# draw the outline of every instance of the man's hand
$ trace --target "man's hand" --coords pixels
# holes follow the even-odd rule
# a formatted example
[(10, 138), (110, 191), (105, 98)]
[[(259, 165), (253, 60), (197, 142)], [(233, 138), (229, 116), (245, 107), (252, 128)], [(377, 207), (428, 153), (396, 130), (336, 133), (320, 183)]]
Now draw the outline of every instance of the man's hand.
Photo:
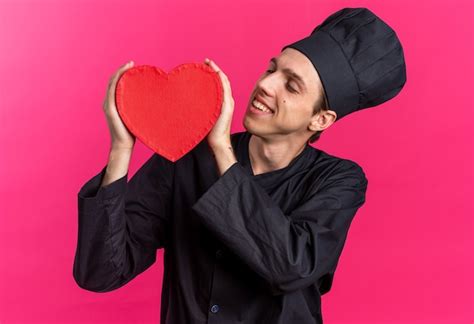
[(232, 149), (230, 135), (230, 131), (234, 108), (234, 100), (232, 96), (230, 83), (227, 77), (213, 61), (206, 58), (205, 63), (209, 65), (216, 73), (218, 73), (222, 83), (223, 91), (223, 102), (220, 116), (210, 132), (207, 136), (207, 140), (210, 147), (213, 151), (219, 170), (220, 176), (232, 165), (237, 161)]
[(232, 96), (230, 83), (227, 77), (213, 61), (206, 58), (205, 63), (209, 65), (220, 77), (223, 89), (223, 102), (220, 115), (216, 123), (210, 132), (207, 136), (208, 142), (211, 148), (219, 148), (228, 146), (230, 143), (230, 132), (231, 124), (234, 108), (234, 100)]

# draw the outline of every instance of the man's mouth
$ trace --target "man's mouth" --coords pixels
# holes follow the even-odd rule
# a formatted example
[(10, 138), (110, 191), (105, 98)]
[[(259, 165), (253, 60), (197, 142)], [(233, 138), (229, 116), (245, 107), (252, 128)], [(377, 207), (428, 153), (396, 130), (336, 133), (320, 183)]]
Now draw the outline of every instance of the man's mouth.
[(251, 103), (252, 107), (253, 107), (263, 112), (272, 113), (274, 113), (275, 112), (264, 104), (259, 101), (255, 98), (254, 98)]

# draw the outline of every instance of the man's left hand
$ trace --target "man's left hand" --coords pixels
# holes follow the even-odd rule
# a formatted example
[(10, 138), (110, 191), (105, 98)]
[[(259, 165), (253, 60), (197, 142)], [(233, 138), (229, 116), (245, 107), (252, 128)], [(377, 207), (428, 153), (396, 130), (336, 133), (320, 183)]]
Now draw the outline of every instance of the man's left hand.
[(223, 89), (223, 101), (220, 115), (217, 121), (207, 136), (207, 140), (209, 145), (212, 149), (217, 149), (230, 146), (231, 141), (230, 138), (230, 131), (234, 108), (234, 101), (232, 94), (230, 83), (226, 75), (222, 71), (215, 63), (215, 62), (206, 58), (205, 63), (209, 65), (215, 72), (219, 74)]

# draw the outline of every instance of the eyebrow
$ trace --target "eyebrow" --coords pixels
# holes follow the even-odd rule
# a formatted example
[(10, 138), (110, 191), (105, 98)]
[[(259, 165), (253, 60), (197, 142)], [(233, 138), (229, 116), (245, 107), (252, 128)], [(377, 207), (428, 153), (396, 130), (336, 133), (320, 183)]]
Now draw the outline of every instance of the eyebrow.
[[(289, 75), (301, 83), (305, 91), (307, 90), (305, 82), (304, 82), (303, 78), (294, 71), (288, 68), (284, 68), (286, 69), (282, 69), (282, 71)], [(277, 67), (278, 65), (277, 58), (273, 57), (270, 60), (270, 62), (274, 63)]]

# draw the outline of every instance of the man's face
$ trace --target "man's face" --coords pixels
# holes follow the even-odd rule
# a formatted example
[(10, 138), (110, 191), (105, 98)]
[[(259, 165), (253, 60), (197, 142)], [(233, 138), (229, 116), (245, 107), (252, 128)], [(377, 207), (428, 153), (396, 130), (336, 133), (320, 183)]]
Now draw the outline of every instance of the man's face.
[[(273, 60), (269, 62), (268, 68), (257, 81), (249, 100), (243, 122), (244, 127), (251, 133), (262, 137), (289, 138), (307, 139), (315, 132), (307, 128), (316, 118), (313, 114), (314, 104), (319, 101), (322, 94), (322, 85), (319, 76), (311, 62), (303, 53), (291, 48), (287, 48)], [(255, 99), (272, 110), (270, 113), (257, 110), (253, 104)]]

